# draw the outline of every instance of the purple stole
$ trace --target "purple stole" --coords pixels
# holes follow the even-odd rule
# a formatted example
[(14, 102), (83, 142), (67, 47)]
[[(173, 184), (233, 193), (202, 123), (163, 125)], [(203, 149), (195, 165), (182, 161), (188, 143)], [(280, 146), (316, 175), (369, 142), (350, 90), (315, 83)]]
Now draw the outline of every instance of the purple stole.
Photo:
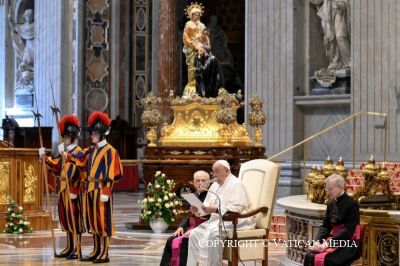
[[(314, 256), (314, 266), (324, 266), (324, 264), (325, 256), (330, 253), (334, 252), (336, 248), (332, 247), (328, 247), (324, 252), (319, 253)], [(361, 227), (359, 223), (356, 227), (356, 228), (351, 240), (360, 240), (361, 238)], [(343, 223), (342, 225), (337, 225), (333, 226), (331, 234), (334, 235), (344, 228), (344, 227)]]
[[(183, 238), (189, 238), (189, 235), (182, 235), (184, 236), (180, 236), (173, 239), (172, 244), (172, 255), (170, 263), (171, 266), (179, 266), (180, 264), (180, 258), (181, 246)], [(196, 220), (199, 219), (199, 224), (202, 223), (208, 219), (202, 218), (204, 217), (196, 218), (191, 217), (189, 221), (189, 230), (192, 229), (197, 226)]]

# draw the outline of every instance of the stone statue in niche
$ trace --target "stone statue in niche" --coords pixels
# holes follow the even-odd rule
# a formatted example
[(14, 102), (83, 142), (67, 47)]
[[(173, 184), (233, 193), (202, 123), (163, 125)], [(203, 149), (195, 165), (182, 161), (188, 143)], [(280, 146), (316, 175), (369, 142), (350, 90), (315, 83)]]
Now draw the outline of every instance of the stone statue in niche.
[(322, 87), (315, 87), (311, 89), (311, 94), (337, 94), (350, 93), (350, 69), (351, 65), (350, 42), (351, 30), (350, 26), (351, 22), (351, 11), (350, 0), (309, 0), (312, 4), (316, 5), (318, 11), (317, 16), (321, 19), (321, 23), (323, 31), (323, 42), (327, 56), (329, 60), (329, 65), (325, 68), (315, 71), (315, 75), (311, 79), (316, 81)]
[(327, 55), (329, 59), (329, 64), (327, 68), (329, 70), (333, 70), (350, 68), (351, 64), (350, 59), (350, 41), (351, 31), (350, 27), (351, 21), (351, 9), (349, 0), (310, 0), (311, 3), (317, 5), (318, 11), (317, 15), (321, 20), (322, 27), (324, 34), (323, 40)]
[[(23, 12), (22, 19), (17, 17), (13, 18), (11, 11), (8, 16), (10, 28), (12, 29), (11, 36), (16, 57), (16, 65), (15, 94), (33, 94), (34, 66), (34, 34), (33, 9), (27, 9)], [(18, 12), (14, 13), (18, 15)], [(22, 23), (18, 22), (22, 21)]]

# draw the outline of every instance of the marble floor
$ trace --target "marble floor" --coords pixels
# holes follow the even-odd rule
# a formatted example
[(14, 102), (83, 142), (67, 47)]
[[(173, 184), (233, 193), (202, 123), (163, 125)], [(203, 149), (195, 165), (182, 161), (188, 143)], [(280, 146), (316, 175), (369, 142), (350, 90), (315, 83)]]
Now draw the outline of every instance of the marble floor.
[[(162, 234), (155, 234), (150, 231), (142, 230), (135, 230), (127, 229), (126, 224), (139, 221), (139, 210), (138, 202), (143, 196), (143, 192), (135, 192), (131, 193), (114, 193), (114, 212), (117, 234), (111, 241), (110, 254), (111, 265), (134, 265), (153, 266), (159, 264), (165, 241), (172, 231)], [(53, 257), (53, 251), (50, 231), (37, 231), (33, 233), (15, 236), (6, 234), (0, 234), (0, 265), (22, 265), (26, 266), (41, 265), (89, 265), (91, 262), (82, 262), (75, 260), (57, 259)], [(279, 265), (285, 251), (283, 247), (273, 247), (269, 247), (269, 266)], [(55, 229), (55, 235), (57, 252), (59, 252), (64, 248), (66, 239), (65, 234), (59, 229)], [(88, 234), (83, 236), (82, 247), (82, 251), (84, 255), (90, 253), (92, 249), (92, 237)], [(246, 265), (260, 265), (260, 263), (246, 263)]]

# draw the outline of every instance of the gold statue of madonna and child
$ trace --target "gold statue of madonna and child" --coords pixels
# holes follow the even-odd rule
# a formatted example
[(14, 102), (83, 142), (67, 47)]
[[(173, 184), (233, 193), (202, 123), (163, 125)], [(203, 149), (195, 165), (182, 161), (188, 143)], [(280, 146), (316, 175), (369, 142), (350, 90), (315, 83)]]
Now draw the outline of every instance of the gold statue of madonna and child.
[[(223, 88), (224, 80), (218, 61), (211, 53), (209, 33), (205, 26), (199, 19), (205, 11), (201, 3), (193, 2), (185, 10), (189, 20), (185, 25), (183, 36), (183, 51), (186, 57), (186, 62), (188, 69), (188, 82), (181, 97), (174, 95), (173, 90), (170, 90), (169, 103), (174, 115), (174, 121), (170, 124), (164, 123), (161, 127), (158, 145), (162, 147), (207, 147), (230, 146), (255, 146), (249, 136), (248, 129), (245, 124), (238, 124), (236, 120), (236, 113), (240, 105), (240, 101), (243, 97), (240, 91), (236, 94), (230, 94)], [(144, 114), (148, 117), (157, 117), (157, 103), (149, 104), (149, 101), (161, 101), (150, 93), (144, 100)], [(149, 128), (154, 131), (155, 124), (148, 124)], [(153, 133), (148, 139), (154, 139)], [(146, 120), (141, 120), (145, 126)], [(152, 140), (152, 146), (156, 146)]]
[(186, 57), (188, 84), (184, 87), (183, 98), (190, 98), (195, 94), (205, 98), (213, 97), (217, 97), (218, 93), (218, 89), (224, 85), (224, 80), (220, 65), (215, 56), (211, 54), (210, 35), (204, 24), (200, 20), (200, 18), (204, 12), (204, 7), (196, 2), (189, 5), (186, 9), (187, 16), (189, 19), (185, 25), (183, 35), (183, 52)]

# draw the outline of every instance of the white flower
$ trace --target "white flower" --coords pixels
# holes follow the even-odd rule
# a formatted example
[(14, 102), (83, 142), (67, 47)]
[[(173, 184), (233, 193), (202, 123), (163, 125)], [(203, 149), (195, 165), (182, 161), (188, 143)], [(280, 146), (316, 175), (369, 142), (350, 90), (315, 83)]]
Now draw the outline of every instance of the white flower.
[(171, 199), (174, 195), (174, 193), (169, 193), (169, 196)]
[(150, 183), (149, 182), (148, 187), (152, 186), (152, 183)]
[(177, 214), (177, 212), (174, 208), (173, 213), (176, 214)]
[(148, 201), (147, 198), (144, 198), (143, 201), (145, 203)]
[(12, 211), (12, 208), (10, 206), (8, 209), (8, 212)]
[(149, 202), (151, 203), (154, 202), (154, 198), (150, 197), (152, 198), (149, 198)]
[(165, 182), (167, 182), (167, 184), (171, 184), (171, 180), (169, 179)]
[(169, 199), (167, 195), (165, 195), (164, 198), (164, 200), (168, 200)]
[(165, 174), (163, 173), (161, 174), (162, 178), (165, 178)]
[(160, 203), (156, 203), (156, 206), (161, 206), (161, 204)]
[(147, 215), (148, 213), (150, 216), (151, 212), (152, 211), (147, 211)]
[(20, 205), (19, 210), (22, 211), (23, 209), (22, 205), (21, 207)]
[(15, 217), (15, 213), (13, 213), (12, 212), (11, 217)]
[(173, 218), (171, 218), (171, 221), (175, 221), (175, 219)]
[(176, 200), (174, 203), (176, 204), (174, 205), (179, 205), (179, 201)]
[(8, 224), (5, 224), (5, 227), (8, 227)]
[(22, 228), (20, 228), (19, 231), (21, 234), (23, 232)]
[(161, 186), (158, 184), (155, 185), (156, 188), (160, 188)]
[(160, 203), (162, 202), (162, 199), (160, 198), (159, 197), (157, 201)]
[(166, 203), (165, 206), (167, 208), (171, 207), (170, 206), (169, 203)]
[(161, 171), (157, 171), (155, 175), (155, 177), (159, 176), (161, 173)]

